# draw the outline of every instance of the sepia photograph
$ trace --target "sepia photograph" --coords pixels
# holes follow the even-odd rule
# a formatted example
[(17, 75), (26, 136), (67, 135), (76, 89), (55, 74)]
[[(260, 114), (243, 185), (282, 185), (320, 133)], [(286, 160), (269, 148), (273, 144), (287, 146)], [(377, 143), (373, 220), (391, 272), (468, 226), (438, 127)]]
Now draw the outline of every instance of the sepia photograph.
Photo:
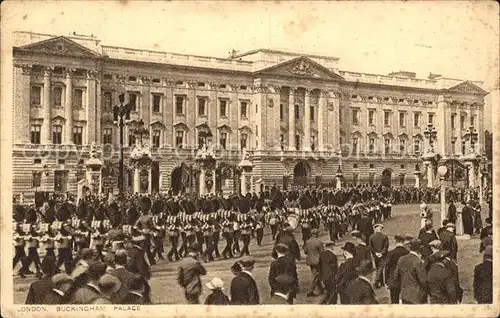
[(499, 250), (492, 230), (498, 227), (498, 167), (499, 47), (499, 4), (492, 1), (170, 1), (7, 1), (2, 4), (1, 166), (2, 220), (2, 316), (142, 315), (161, 316), (192, 315), (290, 316), (291, 308), (298, 308), (294, 316), (435, 316), (494, 317), (499, 315), (498, 265), (494, 276), (493, 257)]

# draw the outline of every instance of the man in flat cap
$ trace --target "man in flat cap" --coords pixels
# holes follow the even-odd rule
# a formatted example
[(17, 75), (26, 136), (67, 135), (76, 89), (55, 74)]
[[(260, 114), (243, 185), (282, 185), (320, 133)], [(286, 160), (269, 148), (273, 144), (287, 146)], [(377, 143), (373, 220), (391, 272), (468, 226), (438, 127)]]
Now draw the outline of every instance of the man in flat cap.
[(320, 304), (337, 304), (337, 292), (335, 284), (335, 277), (338, 271), (338, 261), (333, 249), (334, 249), (335, 244), (332, 240), (325, 243), (325, 249), (320, 255), (320, 260), (319, 264), (320, 270), (320, 280), (325, 287), (325, 295)]
[(194, 243), (191, 247), (189, 257), (183, 259), (179, 267), (178, 275), (177, 280), (180, 286), (184, 288), (186, 300), (187, 300), (188, 304), (200, 304), (199, 297), (201, 295), (202, 289), (201, 276), (206, 275), (206, 270), (203, 266), (198, 260), (201, 249), (200, 245), (198, 243)]
[(399, 302), (400, 291), (401, 287), (398, 282), (394, 282), (394, 274), (398, 260), (403, 256), (408, 255), (409, 251), (405, 246), (405, 235), (395, 235), (395, 248), (391, 250), (387, 253), (386, 261), (384, 265), (384, 274), (386, 281), (388, 287), (390, 292), (390, 299), (392, 304), (398, 304)]
[(394, 280), (401, 288), (400, 298), (403, 304), (423, 304), (427, 303), (427, 276), (425, 272), (425, 267), (422, 260), (421, 249), (421, 243), (419, 239), (414, 239), (409, 243), (410, 250), (409, 254), (401, 257), (398, 261), (394, 274)]
[(389, 241), (387, 235), (381, 232), (384, 227), (382, 224), (375, 224), (374, 227), (375, 233), (370, 236), (369, 240), (369, 244), (373, 259), (375, 264), (376, 270), (376, 275), (374, 283), (374, 288), (379, 288), (384, 285), (383, 270), (387, 254), (389, 247)]
[(317, 296), (314, 290), (319, 290), (320, 295), (323, 289), (320, 282), (319, 277), (319, 261), (320, 255), (324, 249), (322, 241), (319, 238), (319, 229), (311, 229), (311, 237), (307, 240), (304, 248), (304, 252), (306, 255), (306, 264), (310, 267), (311, 271), (311, 284), (308, 291), (307, 295), (308, 297)]
[(272, 296), (276, 288), (276, 278), (280, 275), (287, 275), (295, 279), (296, 283), (293, 289), (289, 291), (290, 302), (293, 303), (293, 300), (298, 292), (299, 288), (299, 284), (296, 265), (294, 257), (287, 257), (289, 250), (288, 246), (282, 243), (278, 243), (275, 247), (277, 258), (271, 263), (268, 278)]
[(446, 225), (446, 230), (442, 231), (439, 239), (441, 240), (442, 244), (442, 249), (450, 252), (450, 258), (456, 261), (457, 259), (458, 245), (455, 234), (455, 224), (450, 222)]
[(251, 272), (253, 270), (255, 261), (253, 257), (249, 256), (245, 256), (241, 258), (240, 263), (243, 270), (235, 277), (234, 277), (231, 283), (230, 293), (231, 295), (231, 305), (256, 305), (260, 303), (259, 293), (256, 282)]
[(357, 263), (354, 258), (356, 254), (356, 249), (355, 245), (351, 242), (346, 242), (342, 249), (345, 260), (339, 267), (339, 269), (335, 277), (335, 281), (340, 298), (341, 304), (346, 304), (348, 300), (346, 293), (347, 287), (351, 281), (357, 278), (357, 274), (356, 270), (357, 266)]

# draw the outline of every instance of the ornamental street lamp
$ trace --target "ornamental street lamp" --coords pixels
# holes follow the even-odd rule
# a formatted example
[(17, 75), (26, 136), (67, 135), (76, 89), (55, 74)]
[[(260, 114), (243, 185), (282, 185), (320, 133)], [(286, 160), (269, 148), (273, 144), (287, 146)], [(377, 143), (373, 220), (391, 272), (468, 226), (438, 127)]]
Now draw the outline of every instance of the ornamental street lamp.
[(438, 174), (440, 177), (441, 184), (440, 185), (440, 194), (441, 222), (442, 223), (446, 217), (446, 206), (445, 185), (445, 181), (444, 183), (445, 176), (447, 172), (447, 167), (443, 165), (444, 166), (439, 166), (437, 170)]
[(114, 107), (113, 110), (114, 118), (114, 122), (118, 124), (119, 128), (119, 136), (120, 134), (119, 143), (120, 148), (119, 167), (119, 193), (123, 195), (124, 189), (124, 152), (123, 154), (124, 148), (124, 124), (125, 126), (124, 118), (129, 121), (130, 117), (130, 113), (133, 105), (134, 104), (130, 102), (124, 105), (125, 94), (119, 94), (119, 100), (120, 104)]
[(145, 125), (143, 120), (141, 118), (140, 120), (137, 127), (133, 129), (132, 130), (131, 132), (137, 137), (138, 143), (142, 145), (143, 141), (143, 137), (148, 137), (149, 135), (149, 130), (143, 126), (145, 126)]
[(427, 140), (428, 138), (429, 147), (430, 147), (428, 151), (432, 152), (433, 154), (434, 150), (434, 142), (437, 137), (437, 129), (436, 131), (432, 123), (429, 123), (424, 132), (424, 136)]
[(478, 140), (478, 134), (474, 128), (474, 126), (470, 126), (467, 133), (468, 136), (470, 141), (470, 151), (471, 153), (475, 153), (476, 152), (476, 148), (475, 146)]

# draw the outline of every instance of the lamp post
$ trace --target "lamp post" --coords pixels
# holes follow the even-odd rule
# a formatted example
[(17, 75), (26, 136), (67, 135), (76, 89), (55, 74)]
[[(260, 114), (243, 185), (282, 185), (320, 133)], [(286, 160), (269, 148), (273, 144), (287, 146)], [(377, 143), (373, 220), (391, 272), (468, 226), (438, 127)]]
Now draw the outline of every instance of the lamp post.
[(426, 168), (427, 180), (427, 187), (433, 187), (434, 171), (434, 164), (439, 161), (439, 156), (435, 152), (434, 146), (434, 142), (437, 137), (437, 132), (434, 127), (430, 122), (426, 128), (424, 132), (424, 136), (428, 141), (428, 146), (425, 152), (422, 156), (422, 159)]
[(129, 121), (130, 117), (130, 114), (132, 103), (124, 104), (125, 95), (120, 93), (119, 98), (120, 104), (114, 107), (113, 110), (114, 118), (114, 122), (118, 124), (119, 128), (119, 145), (120, 149), (119, 164), (119, 192), (121, 196), (124, 191), (124, 139), (124, 124), (125, 126), (124, 118)]
[(132, 130), (132, 133), (137, 137), (136, 142), (137, 143), (142, 145), (143, 141), (143, 138), (149, 136), (149, 130), (143, 126), (145, 126), (145, 125), (143, 120), (141, 118), (136, 128)]
[(424, 131), (424, 136), (427, 140), (428, 138), (429, 148), (430, 152), (434, 153), (434, 142), (437, 137), (437, 131), (434, 127), (432, 123), (429, 123)]
[(443, 222), (446, 217), (446, 202), (445, 185), (444, 181), (446, 173), (447, 173), (447, 167), (445, 166), (439, 166), (437, 170), (440, 177), (440, 201), (441, 219), (441, 223)]

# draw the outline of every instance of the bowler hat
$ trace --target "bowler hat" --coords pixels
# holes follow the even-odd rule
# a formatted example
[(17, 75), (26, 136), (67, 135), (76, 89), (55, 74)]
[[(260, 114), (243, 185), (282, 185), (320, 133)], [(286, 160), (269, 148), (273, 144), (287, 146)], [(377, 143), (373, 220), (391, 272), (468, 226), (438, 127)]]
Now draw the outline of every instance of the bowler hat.
[(244, 267), (250, 267), (254, 265), (255, 261), (255, 259), (253, 257), (249, 256), (245, 256), (240, 260), (240, 264)]
[(100, 289), (107, 293), (112, 294), (116, 293), (121, 288), (122, 284), (121, 282), (116, 276), (109, 274), (105, 273), (107, 274), (102, 275), (99, 280), (98, 283)]
[(342, 250), (346, 251), (353, 255), (355, 255), (356, 251), (355, 246), (352, 242), (346, 242), (344, 246), (343, 245)]
[(59, 284), (67, 282), (71, 282), (73, 279), (69, 275), (64, 273), (60, 273), (53, 276), (52, 276), (51, 280), (54, 285), (54, 286), (58, 286)]
[(410, 241), (409, 246), (411, 251), (419, 252), (422, 244), (421, 245), (421, 240), (417, 239), (414, 239)]
[(276, 252), (280, 253), (284, 253), (283, 254), (289, 251), (289, 247), (286, 244), (282, 243), (278, 243), (275, 247)]
[(88, 274), (93, 277), (100, 277), (105, 273), (107, 265), (101, 262), (95, 262), (91, 264), (88, 270)]

